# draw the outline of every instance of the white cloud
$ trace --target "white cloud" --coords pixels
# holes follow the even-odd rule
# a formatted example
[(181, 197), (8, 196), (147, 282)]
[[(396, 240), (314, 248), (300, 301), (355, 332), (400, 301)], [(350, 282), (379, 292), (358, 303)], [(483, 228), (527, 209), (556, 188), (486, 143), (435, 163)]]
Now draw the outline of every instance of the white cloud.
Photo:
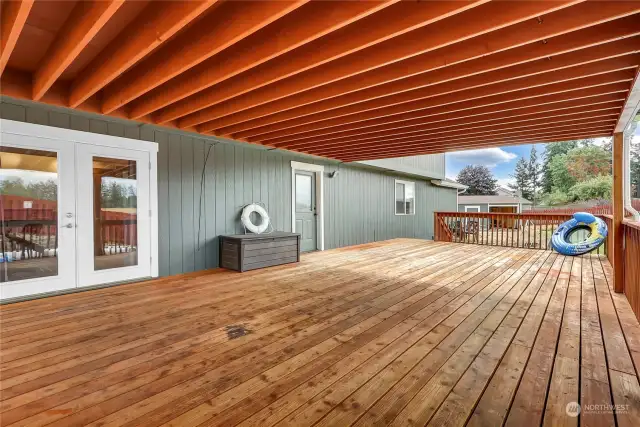
[(515, 184), (515, 180), (512, 178), (500, 178), (502, 179), (497, 179), (497, 185), (501, 187), (507, 188), (511, 188), (509, 186), (509, 184)]
[(458, 162), (477, 165), (483, 165), (492, 168), (501, 163), (506, 163), (518, 157), (516, 154), (508, 152), (498, 147), (483, 149), (471, 150), (448, 153), (445, 155)]

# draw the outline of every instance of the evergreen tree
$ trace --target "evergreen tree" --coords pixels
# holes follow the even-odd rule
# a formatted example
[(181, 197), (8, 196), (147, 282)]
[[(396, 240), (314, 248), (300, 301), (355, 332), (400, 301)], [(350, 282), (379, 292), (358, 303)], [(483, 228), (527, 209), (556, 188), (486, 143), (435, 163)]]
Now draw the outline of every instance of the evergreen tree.
[(459, 183), (463, 184), (469, 187), (465, 194), (472, 195), (496, 195), (496, 185), (497, 181), (493, 176), (490, 170), (486, 166), (478, 165), (467, 165), (459, 173), (456, 179)]
[(551, 161), (557, 156), (563, 155), (567, 154), (570, 150), (578, 147), (579, 141), (568, 141), (564, 142), (555, 142), (547, 144), (545, 149), (542, 170), (542, 182), (541, 186), (544, 193), (548, 194), (552, 192), (553, 184), (553, 180), (551, 170)]
[(536, 204), (536, 197), (541, 185), (542, 164), (541, 166), (538, 161), (537, 150), (534, 144), (531, 149), (529, 161), (528, 165), (528, 172), (529, 184), (531, 191), (531, 200), (534, 208)]
[(509, 184), (509, 187), (514, 190), (520, 192), (523, 198), (530, 199), (532, 198), (531, 190), (532, 192), (530, 176), (529, 163), (522, 156), (517, 163), (514, 172), (511, 176), (515, 179), (515, 184)]

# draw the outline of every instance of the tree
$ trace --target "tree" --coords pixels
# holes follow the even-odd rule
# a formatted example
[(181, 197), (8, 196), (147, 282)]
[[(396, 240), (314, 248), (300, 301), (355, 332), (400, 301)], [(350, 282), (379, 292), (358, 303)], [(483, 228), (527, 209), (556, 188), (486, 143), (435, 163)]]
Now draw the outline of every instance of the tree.
[(528, 163), (522, 156), (517, 163), (514, 172), (511, 176), (515, 179), (515, 184), (509, 184), (509, 187), (514, 190), (520, 192), (523, 198), (530, 199), (531, 197), (531, 184), (529, 167)]
[(534, 208), (536, 204), (536, 197), (539, 189), (541, 185), (541, 180), (542, 166), (538, 162), (537, 150), (534, 144), (531, 149), (530, 155), (529, 162), (527, 166), (528, 172), (528, 176), (531, 193), (531, 198)]
[(478, 165), (467, 165), (459, 173), (456, 179), (458, 182), (469, 187), (465, 193), (469, 195), (492, 195), (496, 194), (496, 185), (497, 181), (493, 176), (490, 170), (486, 166)]
[(544, 159), (542, 167), (542, 191), (547, 194), (552, 192), (553, 183), (550, 165), (554, 158), (561, 155), (566, 155), (570, 150), (578, 147), (579, 141), (554, 142), (547, 144), (544, 153)]
[(574, 178), (576, 182), (581, 182), (591, 178), (603, 175), (609, 175), (611, 172), (611, 156), (605, 149), (595, 146), (575, 148), (571, 150), (567, 153), (566, 162), (567, 169), (570, 175)]
[(575, 184), (569, 191), (569, 195), (572, 201), (586, 201), (600, 199), (611, 200), (611, 195), (613, 183), (613, 179), (611, 175), (600, 175)]
[(568, 193), (569, 190), (576, 182), (575, 178), (569, 173), (567, 166), (567, 155), (563, 154), (554, 157), (549, 165), (549, 171), (551, 178), (551, 185), (552, 191), (546, 193), (559, 192)]

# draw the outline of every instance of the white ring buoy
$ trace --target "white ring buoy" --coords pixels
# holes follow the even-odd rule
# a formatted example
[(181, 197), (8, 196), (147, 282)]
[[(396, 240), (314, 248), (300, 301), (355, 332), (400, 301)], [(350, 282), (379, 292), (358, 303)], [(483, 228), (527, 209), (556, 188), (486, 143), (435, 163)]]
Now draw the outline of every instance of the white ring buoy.
[[(269, 225), (270, 219), (268, 214), (266, 210), (261, 206), (257, 204), (249, 204), (242, 210), (241, 220), (246, 229), (256, 234), (260, 234), (266, 231)], [(259, 215), (261, 219), (260, 223), (256, 225), (251, 220), (251, 214), (254, 212)]]

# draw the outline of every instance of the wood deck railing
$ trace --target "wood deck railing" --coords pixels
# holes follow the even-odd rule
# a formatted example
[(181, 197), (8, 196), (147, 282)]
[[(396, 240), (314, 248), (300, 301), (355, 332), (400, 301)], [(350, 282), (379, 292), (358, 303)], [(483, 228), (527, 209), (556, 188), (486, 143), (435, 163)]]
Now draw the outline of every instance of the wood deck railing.
[(635, 222), (627, 219), (623, 221), (624, 245), (624, 292), (637, 318), (640, 319), (640, 222)]
[(551, 249), (550, 240), (553, 233), (561, 223), (571, 218), (571, 214), (525, 213), (521, 214), (511, 213), (482, 213), (460, 212), (435, 212), (434, 217), (435, 230), (434, 235), (435, 241), (442, 241), (519, 248), (544, 249)]

